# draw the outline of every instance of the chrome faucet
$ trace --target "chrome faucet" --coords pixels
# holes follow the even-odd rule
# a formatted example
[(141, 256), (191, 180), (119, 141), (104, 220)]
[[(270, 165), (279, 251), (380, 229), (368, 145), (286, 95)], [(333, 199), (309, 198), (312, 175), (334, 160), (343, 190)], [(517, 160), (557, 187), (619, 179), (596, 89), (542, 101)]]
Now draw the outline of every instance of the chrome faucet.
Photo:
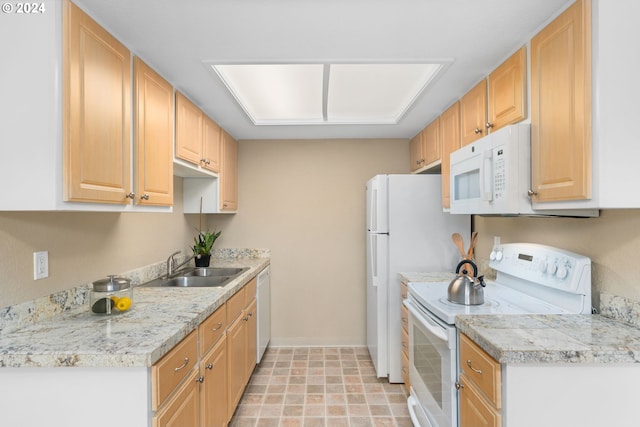
[(179, 268), (186, 264), (190, 261), (195, 258), (200, 259), (202, 255), (198, 254), (195, 254), (189, 257), (184, 261), (178, 265), (174, 265), (176, 261), (175, 262), (174, 256), (179, 254), (182, 252), (178, 251), (170, 255), (167, 260), (167, 272), (166, 276), (169, 277)]

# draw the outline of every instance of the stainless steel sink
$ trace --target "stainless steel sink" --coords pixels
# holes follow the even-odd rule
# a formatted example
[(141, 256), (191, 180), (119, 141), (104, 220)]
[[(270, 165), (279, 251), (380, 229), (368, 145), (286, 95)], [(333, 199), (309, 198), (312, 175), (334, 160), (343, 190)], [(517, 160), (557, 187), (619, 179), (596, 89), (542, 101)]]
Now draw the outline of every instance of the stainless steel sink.
[(173, 277), (186, 276), (216, 277), (217, 276), (235, 276), (249, 269), (247, 268), (236, 268), (214, 267), (190, 267), (178, 271), (172, 275)]
[(140, 287), (223, 287), (249, 268), (219, 268), (190, 267), (185, 269), (177, 271), (170, 278), (163, 277), (155, 279), (140, 285)]

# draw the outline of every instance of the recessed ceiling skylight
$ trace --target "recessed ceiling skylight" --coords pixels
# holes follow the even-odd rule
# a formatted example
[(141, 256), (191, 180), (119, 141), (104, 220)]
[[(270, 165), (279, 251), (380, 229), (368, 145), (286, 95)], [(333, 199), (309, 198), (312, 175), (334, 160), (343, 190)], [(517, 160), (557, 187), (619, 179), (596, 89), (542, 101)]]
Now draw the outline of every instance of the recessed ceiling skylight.
[(211, 65), (253, 122), (257, 125), (335, 124), (396, 124), (441, 68), (443, 64), (382, 64), (261, 64)]

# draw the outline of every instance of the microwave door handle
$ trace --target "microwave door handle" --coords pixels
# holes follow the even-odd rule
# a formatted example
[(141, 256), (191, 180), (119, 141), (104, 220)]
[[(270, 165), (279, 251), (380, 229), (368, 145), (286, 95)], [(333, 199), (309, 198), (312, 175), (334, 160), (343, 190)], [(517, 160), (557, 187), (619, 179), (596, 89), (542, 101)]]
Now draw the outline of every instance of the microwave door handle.
[(483, 152), (480, 170), (481, 200), (484, 201), (489, 201), (489, 202), (493, 200), (493, 190), (492, 186), (493, 178), (493, 172), (492, 168), (493, 164), (492, 160), (493, 152), (492, 150), (487, 150)]

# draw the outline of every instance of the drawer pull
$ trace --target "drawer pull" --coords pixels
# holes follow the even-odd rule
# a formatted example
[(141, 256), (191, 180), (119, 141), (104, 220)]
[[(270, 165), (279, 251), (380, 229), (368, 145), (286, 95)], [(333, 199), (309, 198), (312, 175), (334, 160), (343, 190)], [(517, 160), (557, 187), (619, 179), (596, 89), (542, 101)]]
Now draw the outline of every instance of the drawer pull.
[(472, 367), (472, 362), (471, 360), (467, 360), (466, 363), (469, 368), (474, 372), (481, 375), (482, 374), (482, 370), (476, 369)]
[(212, 332), (214, 332), (218, 330), (222, 327), (222, 322), (219, 322), (215, 328), (212, 328)]
[(189, 363), (190, 360), (187, 356), (186, 358), (185, 356), (183, 365), (180, 366), (176, 368), (174, 368), (174, 372), (177, 372), (181, 370), (186, 367)]

